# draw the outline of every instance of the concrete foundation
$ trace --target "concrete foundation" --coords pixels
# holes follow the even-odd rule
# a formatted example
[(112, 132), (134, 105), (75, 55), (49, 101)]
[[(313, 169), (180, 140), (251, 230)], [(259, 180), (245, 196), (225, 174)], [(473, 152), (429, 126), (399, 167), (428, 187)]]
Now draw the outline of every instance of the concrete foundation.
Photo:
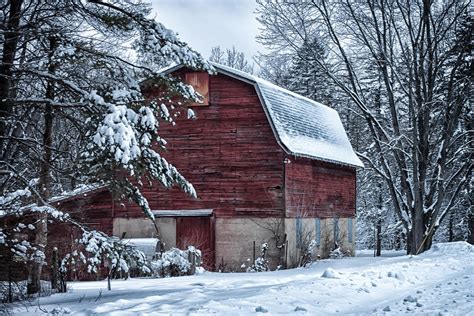
[[(328, 218), (324, 219), (314, 218), (215, 218), (215, 267), (217, 271), (244, 271), (243, 264), (247, 267), (252, 266), (254, 258), (261, 256), (261, 247), (263, 243), (268, 243), (268, 249), (266, 255), (271, 270), (275, 269), (279, 266), (291, 268), (300, 265), (302, 256), (312, 241), (316, 244), (311, 254), (312, 259), (327, 258), (337, 244), (347, 253), (354, 254), (355, 229), (355, 220), (351, 218)], [(155, 236), (155, 228), (148, 218), (114, 218), (113, 234), (120, 237), (125, 232), (127, 238), (149, 238)], [(156, 218), (162, 241), (165, 243), (165, 250), (176, 246), (177, 242), (176, 229), (176, 219), (171, 217)]]
[(347, 254), (354, 255), (355, 226), (355, 220), (352, 218), (328, 218), (324, 219), (314, 218), (285, 218), (285, 232), (287, 236), (288, 243), (287, 258), (287, 267), (293, 267), (298, 266), (301, 262), (304, 252), (307, 251), (311, 242), (315, 245), (310, 254), (312, 259), (325, 258), (329, 257), (330, 252), (335, 249), (336, 244), (344, 250)]
[(263, 243), (268, 243), (268, 250), (266, 254), (266, 258), (271, 269), (276, 269), (278, 265), (283, 264), (284, 248), (278, 249), (277, 244), (282, 243), (284, 234), (283, 219), (277, 218), (216, 218), (215, 231), (216, 266), (217, 270), (226, 271), (243, 271), (246, 269), (240, 266), (245, 263), (246, 267), (253, 265), (254, 253), (256, 258), (261, 255), (261, 247)]

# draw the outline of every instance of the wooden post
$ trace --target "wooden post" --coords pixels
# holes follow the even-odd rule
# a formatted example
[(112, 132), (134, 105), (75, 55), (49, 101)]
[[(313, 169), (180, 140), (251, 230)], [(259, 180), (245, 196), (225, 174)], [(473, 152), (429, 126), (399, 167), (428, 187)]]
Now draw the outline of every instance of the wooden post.
[(257, 242), (253, 241), (253, 264), (255, 264), (256, 256), (256, 243)]
[(196, 270), (196, 256), (195, 252), (190, 252), (192, 251), (188, 252), (188, 259), (190, 263), (190, 269), (188, 274), (190, 275), (194, 275)]
[(112, 272), (109, 268), (108, 270), (107, 282), (108, 284), (108, 290), (111, 291), (111, 274)]

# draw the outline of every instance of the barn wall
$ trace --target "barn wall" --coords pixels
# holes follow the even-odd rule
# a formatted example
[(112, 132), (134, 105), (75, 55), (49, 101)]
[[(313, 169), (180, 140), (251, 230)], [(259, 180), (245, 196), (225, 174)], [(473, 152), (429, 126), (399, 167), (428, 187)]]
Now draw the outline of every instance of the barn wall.
[[(160, 135), (168, 142), (167, 151), (162, 153), (165, 158), (176, 166), (179, 171), (194, 185), (198, 195), (198, 199), (193, 199), (177, 188), (166, 189), (157, 184), (150, 188), (145, 188), (145, 194), (153, 210), (213, 209), (216, 217), (247, 217), (282, 216), (284, 212), (284, 196), (283, 192), (284, 170), (283, 166), (284, 154), (276, 141), (264, 111), (253, 86), (227, 76), (219, 74), (209, 78), (210, 106), (197, 106), (193, 108), (199, 118), (190, 121), (183, 114), (178, 118), (175, 126), (162, 123)], [(116, 217), (142, 217), (142, 211), (135, 206), (127, 204), (116, 209)]]
[(266, 242), (269, 247), (266, 257), (272, 270), (276, 268), (281, 263), (282, 252), (276, 248), (276, 241), (274, 237), (274, 232), (283, 237), (284, 231), (283, 222), (279, 227), (277, 223), (284, 220), (280, 218), (217, 218), (216, 223), (216, 269), (227, 272), (232, 271), (246, 271), (241, 267), (244, 262), (246, 266), (252, 265), (254, 253), (254, 240), (255, 242), (255, 257), (259, 257), (261, 253), (261, 245)]
[(90, 228), (99, 230), (109, 235), (111, 235), (113, 231), (113, 217), (116, 206), (113, 200), (112, 194), (106, 189), (102, 189), (100, 190), (77, 196), (73, 198), (55, 203), (55, 206), (62, 210), (64, 210), (80, 223), (86, 225)]
[(303, 158), (288, 157), (289, 162), (285, 164), (285, 191), (286, 217), (310, 217), (314, 218), (351, 217), (355, 217), (356, 181), (356, 173), (355, 169)]
[(355, 247), (355, 218), (309, 218), (285, 218), (285, 232), (287, 236), (288, 244), (287, 265), (289, 268), (298, 266), (299, 260), (302, 254), (302, 250), (312, 241), (316, 242), (317, 246), (312, 253), (312, 258), (327, 258), (335, 246), (335, 236), (334, 231), (336, 227), (338, 231), (337, 236), (337, 242), (339, 247), (341, 247), (346, 254), (354, 255)]
[[(284, 152), (277, 143), (263, 108), (253, 86), (227, 76), (219, 74), (209, 78), (209, 106), (197, 106), (193, 107), (198, 119), (189, 121), (186, 117), (186, 109), (176, 120), (176, 125), (160, 123), (160, 134), (168, 143), (166, 151), (158, 151), (179, 170), (194, 186), (198, 195), (198, 199), (193, 199), (177, 188), (166, 189), (157, 183), (143, 189), (152, 210), (175, 210), (212, 209), (216, 219), (233, 218), (284, 217)], [(112, 194), (106, 190), (79, 197), (74, 199), (60, 202), (59, 207), (72, 212), (77, 219), (93, 228), (99, 229), (110, 235), (121, 236), (123, 232), (127, 232), (127, 238), (152, 236), (154, 230), (138, 206), (128, 201), (113, 201)], [(158, 223), (167, 246), (176, 245), (176, 223)]]

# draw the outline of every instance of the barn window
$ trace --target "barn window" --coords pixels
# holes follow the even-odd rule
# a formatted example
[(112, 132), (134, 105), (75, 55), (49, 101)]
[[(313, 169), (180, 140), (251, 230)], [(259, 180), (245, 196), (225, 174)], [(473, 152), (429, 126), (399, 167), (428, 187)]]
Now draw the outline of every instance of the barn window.
[(295, 231), (296, 235), (296, 247), (302, 249), (303, 247), (303, 236), (302, 219), (299, 217), (297, 217), (296, 220), (296, 227)]
[(321, 222), (320, 218), (316, 218), (315, 221), (315, 233), (316, 245), (319, 246), (320, 246), (321, 238)]
[(203, 97), (202, 102), (195, 102), (191, 104), (194, 106), (202, 106), (209, 105), (209, 74), (205, 72), (189, 72), (185, 74), (185, 82), (190, 85)]
[(337, 247), (339, 244), (339, 219), (338, 217), (334, 217), (333, 220), (333, 225), (334, 241)]
[(353, 242), (353, 220), (352, 218), (348, 218), (348, 242), (351, 243)]

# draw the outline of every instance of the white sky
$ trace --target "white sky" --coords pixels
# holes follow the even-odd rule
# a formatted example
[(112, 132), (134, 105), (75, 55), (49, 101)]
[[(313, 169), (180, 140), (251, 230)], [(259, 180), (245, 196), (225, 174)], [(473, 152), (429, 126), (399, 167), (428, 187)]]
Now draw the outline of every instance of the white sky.
[(222, 49), (230, 48), (234, 45), (238, 51), (244, 52), (248, 60), (251, 60), (258, 50), (262, 50), (261, 45), (256, 42), (255, 37), (258, 33), (259, 23), (256, 21), (254, 12), (256, 5), (255, 0), (152, 0), (153, 9), (157, 20), (162, 23), (167, 27), (179, 33), (180, 39), (186, 42), (194, 49), (201, 53), (204, 57), (208, 58), (212, 47), (219, 45)]

